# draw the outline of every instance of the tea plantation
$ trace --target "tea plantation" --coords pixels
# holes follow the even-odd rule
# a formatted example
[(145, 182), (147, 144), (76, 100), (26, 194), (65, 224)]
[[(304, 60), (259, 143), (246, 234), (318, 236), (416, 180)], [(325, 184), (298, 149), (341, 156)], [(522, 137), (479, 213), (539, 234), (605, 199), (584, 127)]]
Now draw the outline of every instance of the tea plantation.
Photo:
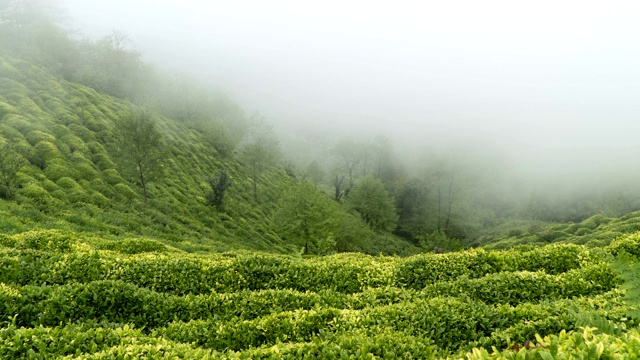
[[(140, 358), (193, 359), (395, 359), (637, 359), (640, 353), (640, 294), (639, 290), (640, 214), (636, 212), (615, 220), (597, 215), (578, 224), (548, 224), (546, 228), (507, 231), (482, 244), (488, 248), (441, 254), (417, 254), (422, 249), (390, 234), (371, 230), (361, 219), (327, 197), (311, 196), (307, 208), (321, 208), (334, 220), (315, 230), (319, 239), (335, 239), (335, 249), (345, 253), (319, 257), (299, 255), (306, 241), (285, 234), (276, 222), (280, 195), (301, 182), (275, 166), (266, 167), (259, 183), (252, 182), (249, 161), (240, 154), (221, 154), (204, 132), (157, 114), (157, 123), (167, 147), (163, 177), (149, 185), (149, 202), (144, 203), (136, 180), (124, 175), (112, 148), (115, 121), (133, 107), (130, 103), (59, 78), (30, 62), (0, 57), (0, 146), (8, 143), (25, 161), (0, 199), (0, 359), (136, 359)], [(215, 209), (207, 203), (208, 179), (223, 169), (233, 181), (223, 207)], [(399, 254), (407, 257), (362, 254), (348, 251), (365, 250), (371, 254)]]
[(640, 235), (628, 235), (601, 249), (569, 244), (555, 244), (543, 247), (518, 247), (503, 251), (470, 250), (446, 254), (425, 254), (407, 258), (346, 254), (309, 258), (281, 255), (224, 253), (192, 255), (149, 239), (109, 240), (54, 230), (26, 232), (0, 238), (0, 358), (230, 358), (291, 358), (425, 358), (442, 357), (478, 359), (491, 358), (545, 359), (558, 358), (612, 358), (626, 354), (632, 359), (640, 351), (639, 318), (635, 286), (640, 249)]

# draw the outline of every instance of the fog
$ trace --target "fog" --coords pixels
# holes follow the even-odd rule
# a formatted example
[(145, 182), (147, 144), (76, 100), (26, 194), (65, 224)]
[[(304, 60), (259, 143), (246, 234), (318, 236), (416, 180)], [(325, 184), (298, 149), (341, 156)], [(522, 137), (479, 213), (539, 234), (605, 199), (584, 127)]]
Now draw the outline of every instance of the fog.
[(256, 110), (291, 136), (301, 132), (362, 137), (385, 133), (403, 153), (418, 153), (423, 146), (485, 148), (505, 157), (527, 177), (551, 173), (568, 178), (602, 175), (605, 179), (637, 171), (636, 156), (640, 154), (637, 137), (640, 132), (640, 48), (636, 42), (640, 29), (640, 4), (632, 1), (608, 2), (572, 1), (423, 1), (368, 2), (226, 1), (64, 0), (72, 26), (91, 38), (103, 36), (115, 29), (127, 33), (146, 60), (161, 67), (185, 71), (228, 93), (250, 113)]

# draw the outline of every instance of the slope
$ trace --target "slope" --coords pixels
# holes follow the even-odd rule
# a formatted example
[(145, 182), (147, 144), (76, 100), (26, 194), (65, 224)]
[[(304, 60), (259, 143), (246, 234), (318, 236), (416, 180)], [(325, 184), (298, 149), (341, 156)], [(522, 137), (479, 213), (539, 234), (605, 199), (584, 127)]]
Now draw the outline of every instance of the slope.
[[(176, 247), (189, 251), (222, 251), (241, 249), (285, 253), (298, 252), (304, 243), (296, 238), (282, 239), (272, 219), (280, 193), (300, 182), (279, 168), (269, 166), (258, 184), (259, 196), (254, 200), (251, 175), (240, 150), (228, 156), (221, 156), (206, 135), (185, 123), (154, 114), (168, 149), (163, 178), (149, 186), (150, 200), (148, 204), (142, 203), (141, 190), (134, 180), (126, 178), (119, 170), (118, 161), (112, 150), (114, 120), (131, 110), (131, 103), (101, 94), (88, 87), (58, 79), (43, 69), (27, 62), (8, 58), (0, 58), (0, 143), (10, 143), (28, 162), (16, 175), (16, 201), (0, 201), (0, 233), (18, 233), (35, 228), (60, 229), (93, 233), (108, 238), (121, 238), (127, 236), (142, 236), (156, 238)], [(208, 205), (205, 197), (210, 188), (205, 180), (223, 169), (230, 175), (233, 185), (227, 192), (225, 206), (221, 212)], [(339, 218), (361, 228), (367, 227), (336, 204), (329, 204)]]

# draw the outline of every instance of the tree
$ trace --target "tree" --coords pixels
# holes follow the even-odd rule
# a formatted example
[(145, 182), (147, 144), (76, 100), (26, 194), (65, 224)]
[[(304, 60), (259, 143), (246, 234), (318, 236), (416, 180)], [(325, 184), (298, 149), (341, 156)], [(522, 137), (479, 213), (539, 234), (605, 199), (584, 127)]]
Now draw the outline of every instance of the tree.
[(209, 205), (214, 206), (219, 210), (221, 209), (224, 202), (224, 195), (226, 191), (232, 184), (232, 182), (227, 172), (222, 170), (217, 173), (215, 177), (207, 179), (208, 184), (211, 186), (211, 191), (207, 195), (207, 201)]
[(116, 121), (114, 133), (115, 139), (115, 151), (121, 166), (124, 173), (134, 178), (139, 182), (143, 189), (145, 204), (148, 200), (147, 185), (162, 176), (163, 172), (163, 162), (165, 155), (165, 146), (162, 139), (162, 135), (158, 129), (155, 121), (150, 113), (143, 111), (136, 111), (120, 118)]
[(271, 126), (267, 123), (263, 117), (256, 115), (253, 119), (253, 123), (249, 130), (245, 143), (243, 151), (247, 162), (251, 170), (251, 175), (253, 183), (254, 200), (257, 200), (257, 184), (261, 175), (268, 166), (275, 165), (280, 154), (279, 142)]
[[(315, 185), (308, 181), (304, 181), (287, 189), (282, 195), (277, 205), (277, 210), (274, 216), (274, 223), (279, 227), (279, 232), (282, 236), (303, 240), (305, 253), (322, 251), (327, 253), (326, 245), (335, 241), (333, 236), (339, 225), (340, 219), (336, 204), (318, 191)], [(324, 249), (318, 249), (318, 245), (325, 245), (320, 247)]]
[(6, 199), (10, 199), (14, 197), (13, 187), (12, 186), (19, 170), (26, 164), (26, 160), (19, 154), (15, 150), (10, 144), (5, 142), (0, 147), (0, 174), (2, 185), (4, 188), (2, 192), (0, 192), (3, 196), (2, 197)]
[(350, 192), (353, 188), (357, 169), (361, 164), (363, 159), (364, 149), (362, 145), (357, 143), (350, 139), (344, 139), (339, 142), (331, 149), (331, 153), (337, 158), (339, 163), (338, 170), (339, 171), (347, 176), (348, 183), (344, 191), (340, 190), (344, 176), (341, 176), (341, 180), (336, 174), (336, 180), (334, 181), (334, 185), (336, 192), (335, 200), (338, 201), (343, 196), (348, 197)]
[(84, 62), (74, 74), (74, 80), (111, 95), (132, 100), (138, 99), (149, 92), (152, 69), (141, 61), (141, 53), (128, 47), (130, 41), (127, 36), (122, 33), (116, 31), (96, 42), (84, 42), (79, 46)]
[(389, 195), (382, 182), (373, 176), (369, 175), (358, 182), (354, 188), (349, 199), (349, 203), (373, 229), (385, 231), (391, 231), (395, 228), (398, 218), (393, 200)]
[(396, 205), (399, 217), (398, 225), (395, 234), (407, 239), (415, 241), (416, 237), (429, 231), (427, 222), (432, 216), (429, 206), (429, 201), (430, 189), (428, 185), (425, 181), (417, 179), (413, 179), (399, 185), (396, 194)]

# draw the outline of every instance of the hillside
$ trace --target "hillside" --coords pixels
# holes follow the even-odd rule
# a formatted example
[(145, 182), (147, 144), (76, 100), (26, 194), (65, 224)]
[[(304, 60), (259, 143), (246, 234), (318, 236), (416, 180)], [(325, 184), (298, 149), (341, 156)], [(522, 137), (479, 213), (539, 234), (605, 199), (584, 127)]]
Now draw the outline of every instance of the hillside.
[[(156, 113), (154, 117), (167, 148), (163, 177), (149, 185), (149, 204), (142, 202), (142, 192), (138, 182), (122, 173), (113, 149), (114, 121), (131, 111), (133, 105), (123, 100), (101, 94), (88, 87), (58, 79), (43, 69), (27, 62), (0, 57), (0, 142), (11, 144), (27, 161), (15, 179), (15, 201), (0, 201), (0, 232), (12, 234), (36, 228), (73, 230), (115, 239), (127, 236), (141, 236), (157, 238), (177, 248), (189, 251), (209, 251), (246, 250), (285, 253), (298, 253), (305, 242), (292, 236), (285, 241), (279, 232), (281, 226), (273, 221), (281, 194), (301, 182), (277, 167), (267, 167), (257, 184), (258, 198), (253, 197), (252, 173), (240, 150), (225, 155), (218, 152), (210, 134), (186, 122), (169, 119)], [(363, 223), (338, 205), (327, 200), (326, 204), (335, 214), (334, 235), (341, 250), (370, 248), (367, 243), (375, 236)], [(219, 210), (207, 204), (206, 195), (211, 189), (206, 181), (222, 170), (229, 174), (232, 184), (227, 193), (223, 209)], [(409, 244), (389, 236), (377, 236), (379, 246), (370, 246), (372, 252), (407, 253), (415, 252)], [(350, 232), (364, 233), (366, 237), (357, 244)]]
[(605, 246), (615, 239), (626, 234), (634, 233), (640, 230), (640, 212), (632, 212), (618, 218), (612, 218), (599, 214), (593, 216), (578, 223), (548, 223), (527, 221), (523, 220), (504, 224), (476, 240), (475, 245), (487, 249), (503, 249), (521, 245), (528, 245), (541, 246), (552, 243), (560, 243), (584, 245), (588, 247), (598, 247)]

